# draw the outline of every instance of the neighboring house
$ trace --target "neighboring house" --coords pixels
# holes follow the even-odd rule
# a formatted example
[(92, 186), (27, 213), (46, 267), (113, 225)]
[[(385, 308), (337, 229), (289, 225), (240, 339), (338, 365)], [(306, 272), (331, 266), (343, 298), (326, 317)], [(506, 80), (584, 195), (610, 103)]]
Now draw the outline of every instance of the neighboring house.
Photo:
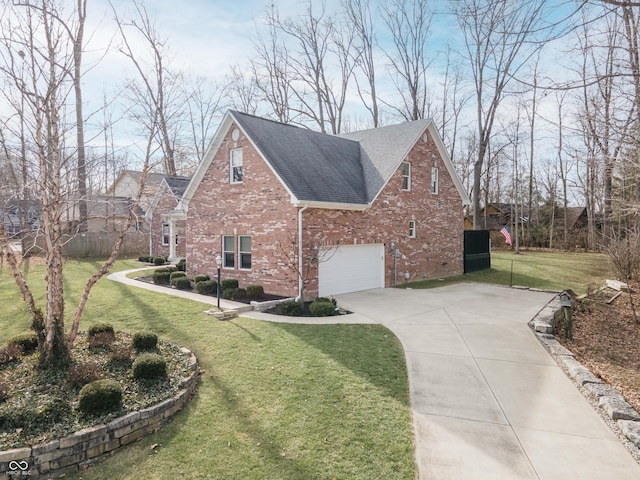
[[(86, 222), (87, 228), (87, 232), (104, 233), (118, 232), (122, 231), (128, 220), (130, 210), (133, 201), (130, 197), (96, 194), (91, 194), (86, 197), (87, 213)], [(70, 196), (67, 200), (67, 208), (63, 210), (61, 219), (65, 227), (66, 232), (72, 234), (76, 232), (80, 221), (79, 206), (79, 202), (77, 196)], [(135, 215), (131, 227), (132, 228), (139, 231), (143, 228), (142, 219), (143, 213), (138, 207), (134, 211)]]
[(29, 201), (17, 199), (10, 199), (12, 200), (0, 201), (0, 210), (5, 231), (8, 237), (15, 237), (30, 231), (37, 230), (41, 226), (40, 217), (40, 203), (34, 200)]
[[(124, 197), (133, 199), (137, 198), (140, 188), (142, 172), (138, 171), (124, 169), (120, 173), (115, 181), (107, 191), (107, 194), (117, 197)], [(154, 198), (157, 191), (166, 175), (159, 173), (149, 172), (146, 177), (142, 194), (140, 196), (139, 206), (142, 211), (146, 212)]]
[(216, 256), (222, 256), (222, 277), (239, 279), (240, 285), (261, 284), (267, 292), (291, 296), (299, 295), (303, 289), (307, 298), (388, 286), (405, 281), (461, 274), (463, 270), (463, 206), (469, 201), (432, 121), (422, 120), (337, 136), (327, 135), (230, 110), (225, 116), (204, 159), (197, 168), (170, 221), (186, 220), (186, 257), (189, 276), (199, 273), (216, 274)]
[(170, 222), (165, 216), (175, 209), (189, 183), (189, 177), (164, 176), (158, 189), (145, 215), (149, 227), (149, 254), (153, 256), (167, 256), (172, 260), (185, 257), (185, 221), (180, 219)]

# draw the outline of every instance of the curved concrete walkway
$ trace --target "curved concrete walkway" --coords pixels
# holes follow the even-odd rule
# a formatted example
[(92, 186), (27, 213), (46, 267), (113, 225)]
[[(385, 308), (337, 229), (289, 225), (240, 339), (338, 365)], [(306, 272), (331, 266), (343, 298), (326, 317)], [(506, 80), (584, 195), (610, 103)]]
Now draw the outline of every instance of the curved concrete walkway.
[[(404, 347), (408, 367), (419, 478), (423, 480), (568, 480), (636, 480), (640, 478), (640, 466), (537, 340), (526, 324), (552, 299), (552, 294), (518, 290), (479, 284), (460, 284), (429, 290), (380, 289), (337, 296), (340, 306), (358, 313), (329, 319), (286, 318), (289, 322), (312, 323), (344, 322), (355, 323), (380, 323), (392, 330)], [(210, 304), (200, 296), (126, 279), (126, 271), (108, 276), (113, 280)], [(283, 317), (247, 311), (241, 315), (272, 321), (282, 321)], [(238, 304), (227, 302), (223, 306), (232, 308)]]

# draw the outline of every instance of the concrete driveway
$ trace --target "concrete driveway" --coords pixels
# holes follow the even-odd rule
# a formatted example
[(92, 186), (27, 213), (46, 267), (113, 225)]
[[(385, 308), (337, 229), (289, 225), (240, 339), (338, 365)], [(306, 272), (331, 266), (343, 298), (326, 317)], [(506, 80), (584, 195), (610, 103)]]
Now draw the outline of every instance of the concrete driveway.
[(539, 343), (526, 324), (551, 300), (553, 295), (478, 284), (459, 284), (436, 289), (422, 290), (379, 289), (337, 296), (339, 305), (386, 326), (394, 332), (403, 344), (407, 361), (416, 440), (416, 454), (420, 480), (512, 480), (525, 479), (640, 480), (640, 467), (619, 440)]

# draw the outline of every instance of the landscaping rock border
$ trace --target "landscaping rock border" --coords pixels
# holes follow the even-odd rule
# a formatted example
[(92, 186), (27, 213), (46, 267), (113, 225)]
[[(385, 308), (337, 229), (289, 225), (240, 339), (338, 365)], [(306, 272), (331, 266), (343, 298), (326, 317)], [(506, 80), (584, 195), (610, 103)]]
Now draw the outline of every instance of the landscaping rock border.
[(180, 382), (180, 389), (174, 396), (155, 405), (138, 411), (131, 412), (110, 422), (85, 429), (41, 445), (19, 448), (0, 452), (0, 480), (4, 480), (27, 477), (34, 479), (63, 477), (67, 474), (80, 471), (101, 458), (112, 454), (118, 449), (156, 431), (181, 409), (193, 396), (197, 388), (199, 373), (197, 359), (191, 351), (183, 347), (180, 351), (189, 356), (189, 367), (192, 373)]
[(636, 449), (631, 452), (640, 463), (640, 415), (624, 398), (616, 389), (604, 383), (587, 368), (575, 359), (575, 355), (559, 343), (554, 336), (559, 318), (564, 316), (558, 295), (528, 323), (541, 343), (558, 364), (578, 385), (583, 393), (600, 412), (613, 428)]

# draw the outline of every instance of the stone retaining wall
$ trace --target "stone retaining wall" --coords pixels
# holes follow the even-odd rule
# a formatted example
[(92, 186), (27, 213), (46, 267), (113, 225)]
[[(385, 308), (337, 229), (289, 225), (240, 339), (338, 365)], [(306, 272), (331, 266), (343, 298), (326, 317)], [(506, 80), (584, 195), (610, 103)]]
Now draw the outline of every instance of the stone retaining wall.
[(188, 355), (191, 374), (180, 381), (180, 390), (172, 397), (156, 405), (131, 413), (107, 423), (88, 428), (42, 445), (14, 449), (0, 452), (0, 480), (26, 478), (34, 479), (59, 477), (69, 473), (76, 472), (97, 461), (100, 457), (111, 454), (117, 449), (142, 438), (156, 431), (181, 409), (190, 399), (196, 391), (199, 374), (197, 360), (194, 354), (185, 348), (181, 348), (182, 352)]
[(621, 432), (632, 443), (640, 449), (640, 415), (624, 398), (617, 390), (610, 386), (605, 384), (588, 369), (575, 359), (575, 355), (559, 343), (553, 334), (559, 320), (564, 316), (557, 296), (528, 323), (542, 344), (558, 364), (598, 405), (606, 415), (616, 422)]

